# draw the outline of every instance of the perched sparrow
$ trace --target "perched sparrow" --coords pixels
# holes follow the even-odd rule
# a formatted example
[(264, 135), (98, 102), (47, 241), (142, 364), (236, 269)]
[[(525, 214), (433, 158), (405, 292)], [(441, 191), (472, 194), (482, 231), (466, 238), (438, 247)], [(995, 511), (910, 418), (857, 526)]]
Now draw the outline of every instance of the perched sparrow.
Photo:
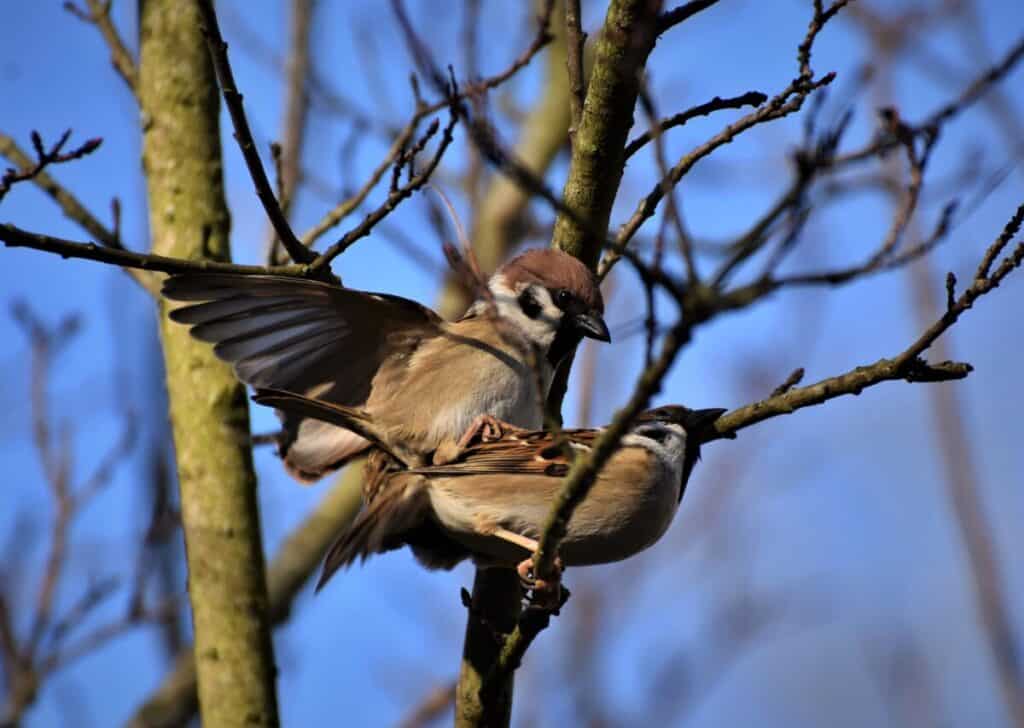
[[(552, 432), (516, 430), (497, 440), (469, 444), (453, 462), (442, 465), (404, 469), (381, 451), (374, 451), (368, 470), (376, 475), (364, 487), (366, 506), (349, 529), (330, 547), (317, 589), (339, 569), (357, 558), (408, 546), (426, 567), (449, 569), (469, 556), (480, 566), (516, 566), (524, 580), (544, 524), (570, 465), (563, 446)], [(590, 565), (622, 560), (654, 544), (669, 526), (699, 454), (701, 436), (725, 409), (692, 410), (672, 404), (648, 411), (640, 415), (573, 515), (559, 551), (564, 566)], [(567, 430), (562, 435), (576, 455), (586, 455), (601, 430)]]
[[(171, 300), (197, 302), (170, 312), (172, 320), (192, 326), (191, 333), (200, 340), (213, 342), (216, 355), (233, 364), (240, 379), (256, 387), (281, 389), (364, 411), (382, 428), (388, 442), (401, 443), (408, 452), (421, 454), (424, 464), (436, 447), (449, 440), (468, 440), (479, 426), (502, 420), (521, 427), (538, 428), (542, 421), (542, 406), (555, 367), (583, 336), (610, 341), (597, 280), (581, 262), (563, 252), (549, 249), (528, 251), (504, 265), (489, 279), (487, 292), (460, 320), (449, 324), (428, 308), (401, 297), (359, 291), (310, 280), (268, 275), (188, 274), (170, 277), (162, 291)], [(365, 450), (370, 444), (355, 432), (284, 411), (279, 451), (289, 471), (299, 479), (314, 480)]]

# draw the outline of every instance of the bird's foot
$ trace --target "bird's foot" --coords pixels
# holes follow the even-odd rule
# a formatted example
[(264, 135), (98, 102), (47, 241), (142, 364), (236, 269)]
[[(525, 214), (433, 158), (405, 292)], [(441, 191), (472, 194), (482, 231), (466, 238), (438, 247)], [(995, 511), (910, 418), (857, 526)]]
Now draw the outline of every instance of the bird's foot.
[(540, 579), (533, 572), (533, 560), (532, 556), (518, 563), (516, 568), (521, 584), (525, 591), (529, 592), (531, 605), (545, 609), (557, 614), (560, 608), (569, 597), (569, 592), (561, 585), (561, 577), (563, 570), (563, 565), (560, 558), (556, 558), (551, 579)]
[(498, 419), (490, 415), (483, 414), (476, 417), (467, 429), (457, 441), (447, 441), (438, 447), (433, 454), (432, 461), (433, 465), (443, 465), (453, 462), (458, 459), (467, 448), (478, 440), (482, 442), (492, 442), (501, 439), (506, 432), (517, 431), (521, 429)]
[(469, 447), (479, 436), (480, 442), (489, 442), (501, 439), (507, 431), (511, 431), (520, 429), (489, 415), (483, 414), (476, 417), (456, 444), (462, 448)]

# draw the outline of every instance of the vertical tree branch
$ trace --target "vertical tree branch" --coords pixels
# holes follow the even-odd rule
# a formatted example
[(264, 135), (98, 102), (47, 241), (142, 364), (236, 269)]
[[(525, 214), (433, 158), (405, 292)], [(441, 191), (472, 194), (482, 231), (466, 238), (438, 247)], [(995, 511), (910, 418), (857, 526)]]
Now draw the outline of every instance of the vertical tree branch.
[[(656, 39), (655, 27), (661, 3), (647, 0), (616, 0), (610, 4), (602, 33), (596, 44), (594, 67), (587, 88), (580, 124), (574, 135), (572, 160), (563, 192), (564, 202), (591, 231), (606, 231), (624, 167), (624, 149), (633, 118), (639, 87), (639, 76)], [(565, 214), (560, 214), (555, 224), (552, 245), (578, 257), (591, 267), (596, 265), (602, 240), (588, 240), (587, 230)]]
[[(161, 329), (180, 489), (201, 714), (204, 725), (213, 728), (231, 725), (278, 726), (274, 660), (270, 634), (262, 544), (249, 437), (248, 409), (244, 390), (227, 365), (217, 360), (211, 349), (162, 314)], [(229, 216), (223, 189), (217, 84), (195, 4), (173, 0), (145, 0), (140, 3), (140, 39), (139, 98), (145, 120), (143, 150), (154, 252), (183, 258), (229, 261)]]
[(482, 692), (484, 682), (497, 662), (506, 636), (514, 631), (520, 611), (521, 589), (516, 571), (509, 569), (477, 570), (471, 597), (464, 600), (468, 615), (462, 663), (456, 691), (455, 728), (498, 728), (509, 725), (511, 715), (513, 692), (513, 678), (511, 672), (504, 681), (492, 681), (486, 694)]

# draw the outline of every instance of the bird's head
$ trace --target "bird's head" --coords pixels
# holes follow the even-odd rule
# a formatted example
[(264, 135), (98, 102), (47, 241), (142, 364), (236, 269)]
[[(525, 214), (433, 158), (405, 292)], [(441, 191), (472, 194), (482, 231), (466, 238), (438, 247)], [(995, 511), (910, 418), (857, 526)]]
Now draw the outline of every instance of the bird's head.
[(555, 364), (584, 337), (610, 342), (610, 335), (603, 317), (604, 303), (596, 277), (585, 265), (571, 255), (555, 249), (532, 249), (509, 261), (494, 274), (488, 284), (500, 315), (518, 327), (527, 338), (549, 354), (549, 359)]
[(630, 436), (647, 440), (645, 444), (661, 458), (680, 468), (681, 485), (679, 494), (680, 498), (695, 464), (700, 459), (700, 445), (715, 421), (728, 410), (719, 408), (693, 410), (680, 405), (666, 405), (642, 412), (636, 419), (630, 431)]

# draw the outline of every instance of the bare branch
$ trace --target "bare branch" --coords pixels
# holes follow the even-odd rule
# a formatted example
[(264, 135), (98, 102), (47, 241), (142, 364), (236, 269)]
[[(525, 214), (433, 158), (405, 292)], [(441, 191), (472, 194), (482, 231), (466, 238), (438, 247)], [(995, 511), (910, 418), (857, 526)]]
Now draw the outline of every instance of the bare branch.
[(449, 81), (438, 70), (425, 46), (414, 32), (401, 0), (392, 0), (391, 5), (419, 67), (423, 69), (429, 69), (430, 79), (435, 87), (443, 93), (444, 99), (424, 107), (425, 113), (432, 113), (470, 97), (481, 95), (501, 85), (530, 63), (533, 59), (552, 39), (549, 26), (555, 0), (543, 0), (543, 6), (538, 17), (538, 29), (530, 44), (504, 70), (490, 77), (476, 81), (470, 81), (454, 89), (449, 89)]
[(804, 368), (797, 368), (787, 376), (787, 378), (777, 387), (770, 393), (772, 397), (778, 396), (784, 394), (789, 391), (803, 380), (805, 373)]
[(377, 223), (386, 217), (402, 202), (424, 186), (440, 163), (442, 157), (453, 139), (453, 129), (459, 117), (453, 112), (443, 131), (434, 154), (425, 167), (405, 184), (390, 192), (385, 202), (365, 217), (361, 223), (347, 233), (314, 260), (309, 267), (310, 274), (327, 269), (331, 261), (360, 239), (368, 235)]
[[(814, 42), (825, 25), (848, 0), (838, 0), (827, 11), (823, 11), (820, 2), (815, 3), (815, 11), (805, 36), (798, 49), (799, 75), (783, 90), (755, 111), (728, 126), (721, 132), (683, 157), (638, 205), (631, 217), (620, 229), (616, 237), (616, 243), (620, 246), (626, 246), (642, 225), (653, 215), (666, 190), (675, 186), (699, 160), (707, 156), (717, 148), (732, 141), (736, 136), (762, 123), (783, 117), (800, 109), (809, 95), (832, 82), (836, 74), (829, 73), (815, 80), (810, 67), (810, 52)], [(598, 268), (599, 276), (603, 279), (619, 259), (619, 255), (613, 250), (605, 256)]]
[(322, 219), (300, 238), (303, 244), (310, 248), (321, 237), (362, 204), (387, 171), (393, 167), (414, 136), (420, 122), (426, 115), (418, 111), (395, 139), (385, 157), (374, 170), (361, 188), (353, 195), (340, 203), (326, 214)]
[[(639, 98), (650, 123), (650, 134), (654, 140), (655, 150), (655, 158), (662, 181), (662, 193), (666, 201), (666, 210), (664, 220), (671, 222), (675, 230), (678, 242), (686, 268), (687, 284), (691, 286), (700, 286), (700, 278), (695, 261), (691, 236), (687, 234), (683, 227), (682, 220), (675, 198), (675, 191), (669, 180), (669, 174), (661, 128), (657, 120), (658, 116), (654, 101), (643, 85), (640, 86)], [(663, 246), (664, 222), (661, 230), (656, 238), (655, 255), (655, 267), (660, 268)], [(650, 330), (654, 327), (653, 302), (650, 298), (651, 291), (647, 289)], [(650, 349), (653, 337), (649, 335), (646, 365), (650, 365)]]
[[(48, 165), (64, 163), (79, 159), (95, 151), (102, 143), (102, 138), (93, 138), (86, 141), (76, 148), (66, 153), (61, 151), (71, 136), (71, 129), (67, 129), (48, 150), (44, 147), (41, 136), (34, 130), (30, 136), (36, 153), (37, 161), (30, 165), (26, 162), (21, 171), (13, 168), (8, 168), (0, 180), (0, 202), (15, 184), (33, 179), (41, 173)], [(3, 137), (6, 141), (2, 152), (7, 157), (14, 143), (7, 137)]]
[[(287, 220), (301, 180), (301, 157), (304, 144), (310, 100), (308, 79), (312, 71), (310, 55), (311, 40), (310, 31), (312, 24), (314, 0), (292, 0), (291, 7), (289, 54), (285, 69), (286, 99), (277, 178), (280, 205), (283, 217)], [(281, 263), (279, 250), (280, 238), (273, 229), (268, 247), (268, 264)]]
[[(312, 263), (318, 257), (298, 240), (291, 228), (272, 189), (261, 161), (244, 111), (242, 95), (237, 88), (228, 58), (227, 45), (221, 35), (212, 0), (198, 0), (198, 8), (202, 17), (203, 28), (213, 64), (235, 131), (235, 136), (255, 187), (256, 193), (281, 243), (293, 261), (300, 264)], [(323, 276), (322, 269), (316, 269)]]
[[(973, 79), (958, 96), (944, 104), (927, 116), (919, 123), (912, 125), (906, 124), (905, 128), (915, 135), (930, 133), (968, 109), (984, 96), (985, 92), (990, 89), (1012, 71), (1024, 57), (1024, 35), (1007, 52), (1000, 61)], [(901, 144), (901, 140), (897, 139), (890, 135), (880, 134), (877, 138), (860, 149), (835, 157), (830, 166), (834, 168), (844, 168), (849, 165), (875, 158), (881, 153), (892, 149)]]
[[(937, 382), (965, 378), (973, 369), (967, 363), (947, 362), (930, 364), (920, 359), (921, 355), (971, 307), (976, 300), (1000, 285), (1004, 279), (1024, 261), (1024, 241), (1021, 241), (990, 276), (976, 279), (947, 310), (906, 349), (894, 357), (856, 368), (844, 374), (773, 396), (759, 402), (725, 414), (714, 425), (719, 436), (729, 436), (741, 429), (778, 415), (787, 414), (804, 407), (816, 405), (844, 395), (859, 394), (866, 388), (886, 381)], [(1021, 205), (1001, 234), (985, 253), (985, 257), (996, 258), (1019, 228), (1024, 217), (1024, 205)]]
[(817, 36), (831, 18), (851, 0), (838, 0), (824, 10), (822, 0), (813, 0), (814, 13), (805, 37), (799, 46), (797, 55), (801, 78), (809, 82), (813, 77), (810, 61), (813, 44)]
[(657, 30), (659, 36), (676, 25), (680, 24), (694, 15), (716, 4), (719, 0), (690, 0), (682, 5), (665, 12), (658, 17)]
[(70, 1), (64, 2), (64, 9), (85, 22), (95, 25), (110, 49), (112, 65), (125, 82), (132, 93), (136, 93), (137, 81), (137, 70), (135, 61), (116, 28), (110, 15), (112, 0), (85, 0), (89, 8), (87, 13)]
[(109, 248), (90, 242), (78, 242), (27, 231), (10, 224), (0, 224), (0, 239), (7, 247), (26, 247), (57, 254), (64, 258), (78, 258), (137, 269), (155, 271), (172, 274), (191, 272), (225, 272), (243, 275), (268, 274), (302, 276), (307, 274), (310, 266), (293, 264), (282, 266), (260, 266), (242, 265), (206, 260), (191, 260), (158, 255), (137, 253), (122, 249)]
[[(640, 201), (635, 211), (619, 231), (615, 239), (619, 246), (627, 244), (645, 222), (653, 216), (663, 196), (666, 182), (670, 187), (678, 183), (696, 163), (720, 147), (731, 142), (735, 137), (762, 123), (786, 116), (800, 109), (804, 101), (811, 92), (828, 84), (834, 79), (834, 74), (827, 74), (821, 78), (804, 84), (800, 78), (792, 82), (781, 92), (756, 110), (727, 126), (720, 132), (682, 157), (667, 175), (667, 180), (659, 181), (648, 195)], [(605, 256), (598, 268), (598, 274), (603, 279), (619, 259), (620, 255), (613, 250)]]
[[(114, 249), (124, 249), (120, 234), (120, 204), (113, 206), (115, 228), (109, 229), (87, 210), (78, 199), (43, 170), (39, 170), (30, 176), (32, 181), (52, 198), (60, 207), (66, 216), (78, 224), (104, 246)], [(0, 153), (20, 167), (23, 175), (33, 168), (33, 162), (11, 137), (0, 133)], [(128, 271), (129, 275), (152, 296), (158, 293), (159, 286), (152, 276), (141, 271)]]
[[(109, 577), (96, 582), (61, 616), (55, 616), (58, 589), (65, 581), (73, 520), (91, 495), (112, 477), (115, 466), (121, 462), (134, 441), (133, 422), (128, 421), (124, 438), (102, 460), (92, 476), (81, 486), (73, 487), (71, 429), (66, 422), (52, 423), (53, 415), (48, 402), (48, 390), (55, 357), (70, 341), (80, 328), (80, 319), (72, 314), (51, 327), (37, 317), (26, 304), (18, 302), (12, 308), (12, 314), (28, 336), (32, 350), (30, 393), (33, 437), (49, 490), (54, 512), (49, 533), (49, 543), (34, 604), (24, 606), (32, 612), (25, 635), (19, 639), (4, 593), (0, 593), (0, 658), (6, 677), (7, 699), (0, 724), (13, 725), (34, 701), (45, 676), (67, 663), (64, 659), (54, 659), (67, 651), (67, 636), (116, 590), (117, 580)], [(75, 657), (91, 652), (114, 634), (100, 630), (67, 653)], [(131, 612), (121, 620), (117, 632), (122, 632), (140, 623), (139, 615)]]
[[(738, 96), (724, 98), (717, 96), (709, 101), (691, 108), (660, 121), (656, 126), (657, 132), (662, 133), (669, 129), (685, 125), (688, 121), (701, 116), (707, 116), (716, 111), (727, 109), (739, 109), (745, 106), (761, 106), (768, 98), (764, 93), (756, 91), (750, 91)], [(625, 150), (625, 157), (628, 159), (654, 138), (654, 127), (635, 138), (628, 143)]]

